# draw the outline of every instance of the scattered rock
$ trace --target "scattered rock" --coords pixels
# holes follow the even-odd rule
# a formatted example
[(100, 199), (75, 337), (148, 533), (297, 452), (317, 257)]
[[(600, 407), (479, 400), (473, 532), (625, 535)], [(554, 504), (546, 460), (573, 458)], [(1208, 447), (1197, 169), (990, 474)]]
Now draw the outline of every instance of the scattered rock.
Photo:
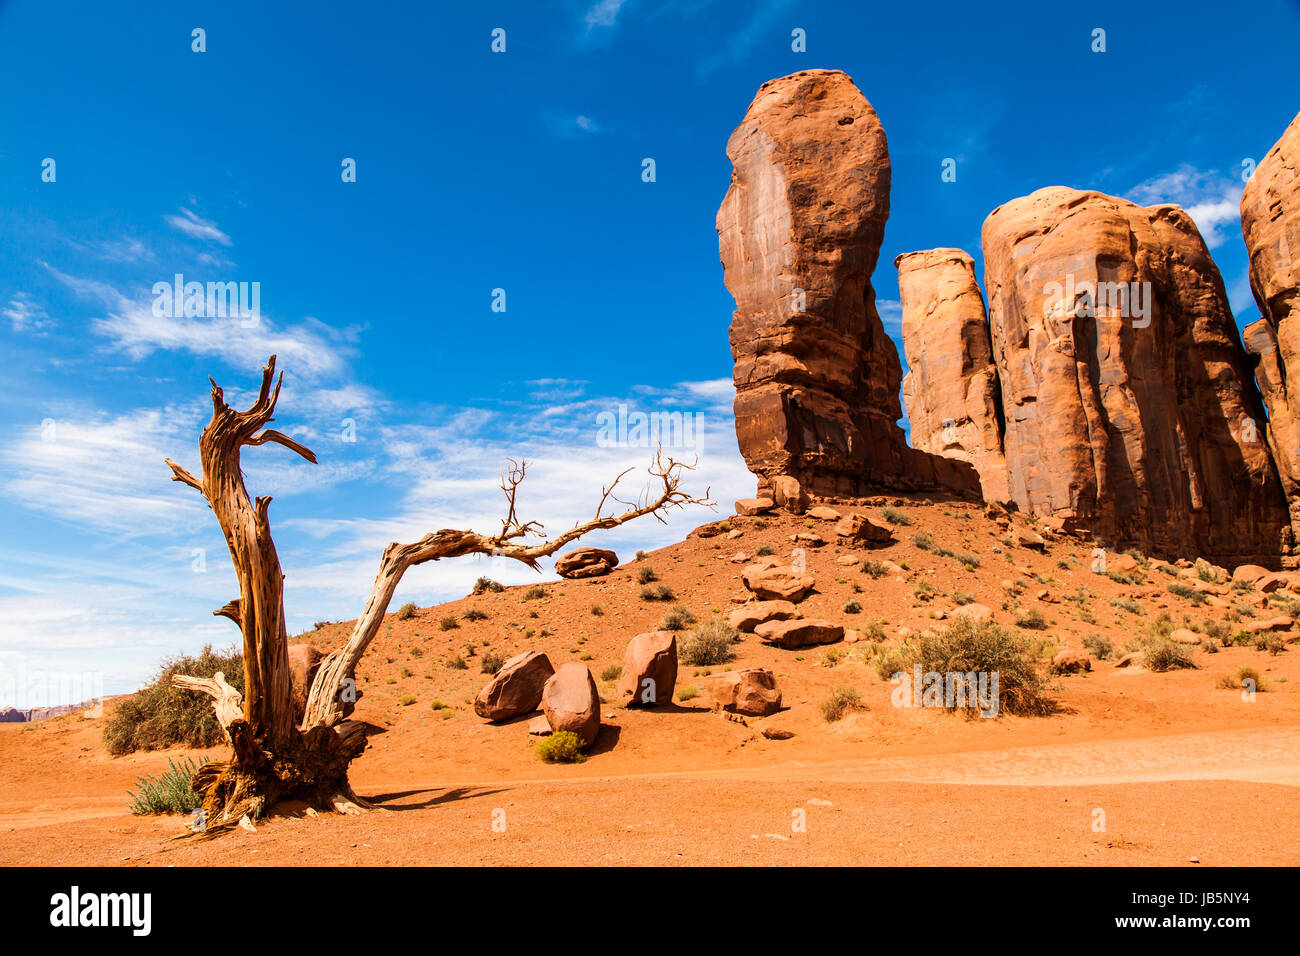
[(1171, 632), (1169, 636), (1170, 640), (1176, 643), (1187, 645), (1199, 645), (1203, 639), (1201, 635), (1187, 628), (1177, 628)]
[(591, 547), (581, 547), (567, 553), (555, 562), (555, 573), (564, 578), (575, 579), (607, 575), (618, 566), (618, 558), (615, 551)]
[(1087, 655), (1068, 651), (1062, 651), (1053, 658), (1051, 665), (1052, 671), (1057, 674), (1077, 674), (1091, 671), (1091, 661)]
[(673, 631), (654, 631), (637, 635), (629, 643), (625, 652), (618, 692), (631, 697), (627, 706), (651, 706), (672, 703), (678, 668), (676, 636)]
[(993, 613), (992, 609), (982, 603), (971, 603), (954, 608), (949, 615), (955, 618), (967, 618), (976, 623), (991, 620)]
[(807, 511), (808, 516), (819, 520), (832, 521), (838, 520), (841, 516), (839, 512), (827, 506), (816, 506)]
[(756, 626), (754, 632), (764, 643), (786, 649), (837, 642), (843, 639), (844, 633), (843, 627), (822, 619), (792, 619), (790, 620), (771, 620)]
[(763, 737), (770, 740), (787, 740), (793, 737), (794, 733), (788, 730), (777, 727), (763, 727), (760, 731)]
[(815, 580), (812, 574), (805, 572), (796, 572), (791, 568), (767, 565), (760, 563), (747, 566), (742, 573), (743, 584), (760, 600), (783, 600), (798, 603), (813, 589)]
[(1242, 627), (1247, 633), (1256, 634), (1273, 631), (1282, 631), (1289, 630), (1295, 622), (1288, 616), (1279, 616), (1269, 619), (1246, 622)]
[(592, 744), (598, 735), (600, 724), (600, 701), (595, 681), (588, 667), (583, 663), (574, 661), (563, 665), (545, 682), (541, 703), (549, 725), (554, 732), (570, 731), (576, 734), (586, 747)]
[(892, 531), (888, 528), (877, 525), (864, 516), (855, 513), (845, 517), (838, 521), (835, 527), (835, 533), (841, 538), (853, 543), (863, 543), (877, 545), (892, 543), (895, 539)]
[(473, 705), (476, 715), (491, 721), (507, 720), (537, 710), (541, 703), (544, 686), (555, 672), (553, 665), (545, 653), (530, 651), (511, 657), (479, 692)]
[(708, 691), (715, 705), (729, 712), (752, 716), (767, 716), (780, 710), (783, 696), (777, 686), (775, 677), (770, 670), (759, 668), (750, 668), (746, 670), (727, 672), (709, 680)]
[(735, 514), (748, 516), (765, 514), (775, 507), (775, 501), (769, 497), (758, 497), (735, 500)]
[(767, 600), (750, 603), (731, 612), (728, 619), (731, 626), (742, 632), (751, 633), (757, 625), (772, 620), (784, 620), (796, 617), (798, 613), (794, 603), (784, 600)]

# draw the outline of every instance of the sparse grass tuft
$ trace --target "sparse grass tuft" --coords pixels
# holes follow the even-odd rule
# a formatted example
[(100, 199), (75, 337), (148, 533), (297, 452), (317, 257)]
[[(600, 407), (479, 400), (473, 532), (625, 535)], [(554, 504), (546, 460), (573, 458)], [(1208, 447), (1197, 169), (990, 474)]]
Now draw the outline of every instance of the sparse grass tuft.
[(843, 718), (848, 711), (862, 708), (860, 693), (855, 688), (845, 685), (836, 685), (829, 696), (820, 705), (820, 711), (823, 717), (828, 723), (837, 721)]
[(127, 793), (133, 799), (129, 806), (133, 815), (145, 815), (171, 813), (188, 813), (198, 808), (201, 802), (201, 797), (190, 788), (193, 774), (208, 761), (204, 758), (196, 764), (188, 758), (181, 758), (179, 765), (169, 757), (167, 770), (156, 776), (144, 775), (137, 778), (137, 784), (140, 788), (137, 793)]

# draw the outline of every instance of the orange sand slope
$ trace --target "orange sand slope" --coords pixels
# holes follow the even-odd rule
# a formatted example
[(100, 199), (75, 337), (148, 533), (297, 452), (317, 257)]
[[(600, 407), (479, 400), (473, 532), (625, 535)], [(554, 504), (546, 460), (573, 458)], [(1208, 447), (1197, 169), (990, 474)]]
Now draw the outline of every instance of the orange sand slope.
[[(1162, 611), (1179, 624), (1223, 619), (1225, 612), (1169, 593), (1167, 575), (1146, 572), (1144, 585), (1123, 584), (1090, 572), (1089, 544), (1056, 540), (1045, 553), (1005, 545), (1004, 534), (975, 507), (959, 504), (910, 504), (911, 526), (897, 528), (898, 543), (868, 555), (908, 565), (909, 573), (875, 579), (835, 560), (853, 552), (837, 546), (829, 525), (804, 518), (730, 519), (739, 536), (694, 537), (625, 565), (606, 578), (548, 583), (543, 599), (525, 600), (523, 587), (472, 596), (389, 623), (360, 667), (358, 717), (375, 725), (370, 748), (353, 766), (355, 790), (385, 808), (359, 817), (284, 815), (207, 842), (164, 842), (186, 825), (181, 817), (139, 818), (128, 814), (126, 792), (141, 773), (157, 773), (176, 752), (107, 757), (100, 740), (102, 722), (71, 715), (35, 724), (0, 724), (0, 864), (180, 865), (411, 864), (861, 864), (1296, 865), (1300, 857), (1300, 701), (1288, 676), (1300, 644), (1274, 656), (1247, 646), (1193, 652), (1199, 669), (1156, 673), (1094, 660), (1090, 674), (1053, 678), (1056, 716), (968, 719), (929, 709), (892, 707), (890, 685), (849, 644), (786, 652), (745, 636), (730, 667), (763, 666), (775, 671), (787, 709), (748, 726), (719, 718), (700, 696), (653, 711), (626, 711), (611, 684), (601, 682), (603, 730), (585, 764), (551, 766), (534, 759), (525, 719), (494, 726), (477, 719), (468, 703), (486, 679), (475, 659), (489, 648), (508, 656), (526, 649), (546, 650), (557, 663), (584, 658), (595, 674), (620, 661), (628, 638), (654, 627), (668, 605), (640, 600), (636, 570), (648, 564), (698, 618), (730, 610), (743, 592), (733, 554), (767, 545), (778, 555), (789, 554), (791, 534), (813, 530), (831, 543), (807, 552), (818, 590), (800, 605), (801, 613), (857, 628), (880, 619), (891, 642), (901, 626), (922, 630), (961, 593), (992, 607), (996, 621), (1010, 625), (1004, 584), (1023, 578), (1022, 606), (1040, 608), (1050, 627), (1038, 634), (1076, 651), (1084, 634), (1107, 634), (1120, 649)], [(834, 723), (825, 722), (817, 705), (839, 684), (858, 688), (865, 707)], [(1248, 700), (1217, 682), (1247, 663), (1263, 674), (1268, 690)], [(970, 571), (911, 543), (915, 531), (930, 531), (938, 545), (980, 555), (981, 566)], [(347, 632), (341, 623), (304, 636), (327, 650)], [(474, 607), (489, 617), (443, 630), (439, 621)], [(677, 688), (706, 685), (706, 668), (681, 667)], [(913, 597), (919, 575), (942, 593), (928, 602)], [(777, 726), (794, 734), (789, 740), (765, 740), (758, 727)], [(1112, 598), (1139, 602), (1138, 614), (1112, 604)], [(861, 614), (843, 613), (850, 596), (861, 602)], [(1084, 600), (1061, 600), (1083, 586)], [(447, 667), (459, 655), (468, 669)]]

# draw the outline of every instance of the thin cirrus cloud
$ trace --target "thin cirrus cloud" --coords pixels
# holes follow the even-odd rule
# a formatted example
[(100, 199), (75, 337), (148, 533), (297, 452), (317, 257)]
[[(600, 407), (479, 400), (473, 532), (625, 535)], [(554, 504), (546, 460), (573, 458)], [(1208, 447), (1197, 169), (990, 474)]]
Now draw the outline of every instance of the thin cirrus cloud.
[(187, 208), (181, 208), (178, 215), (170, 215), (164, 216), (164, 220), (175, 229), (192, 238), (214, 242), (227, 247), (233, 244), (229, 236), (212, 221), (199, 216)]
[(619, 13), (626, 4), (628, 0), (599, 0), (586, 11), (584, 18), (584, 23), (587, 31), (591, 32), (598, 27), (611, 28), (615, 26)]

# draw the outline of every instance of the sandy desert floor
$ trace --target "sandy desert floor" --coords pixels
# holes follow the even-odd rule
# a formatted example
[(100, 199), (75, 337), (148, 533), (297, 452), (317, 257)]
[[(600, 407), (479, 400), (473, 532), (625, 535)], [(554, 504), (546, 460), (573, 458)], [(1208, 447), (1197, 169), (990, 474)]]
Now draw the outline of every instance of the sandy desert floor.
[[(362, 664), (357, 717), (375, 725), (369, 750), (353, 765), (354, 788), (383, 809), (357, 817), (306, 814), (291, 806), (250, 833), (239, 829), (209, 842), (173, 841), (186, 818), (130, 816), (126, 794), (140, 774), (157, 772), (178, 755), (222, 757), (222, 749), (106, 755), (101, 722), (74, 714), (32, 724), (0, 724), (0, 865), (545, 864), (1300, 865), (1300, 698), (1290, 677), (1300, 644), (1275, 656), (1248, 646), (1194, 651), (1197, 668), (1161, 673), (1094, 660), (1092, 673), (1053, 678), (1054, 716), (969, 719), (932, 709), (891, 707), (892, 683), (881, 680), (858, 644), (787, 652), (745, 637), (730, 667), (763, 665), (776, 672), (786, 709), (743, 726), (710, 711), (704, 695), (656, 710), (626, 710), (611, 683), (601, 682), (604, 727), (586, 763), (554, 766), (536, 760), (524, 719), (493, 726), (475, 716), (469, 702), (486, 679), (474, 662), (489, 647), (508, 656), (526, 649), (546, 650), (556, 663), (585, 659), (595, 674), (620, 661), (628, 638), (654, 627), (667, 606), (640, 600), (636, 570), (648, 564), (698, 618), (730, 610), (743, 593), (736, 551), (789, 553), (791, 533), (814, 530), (830, 542), (807, 553), (818, 589), (799, 609), (855, 628), (878, 619), (892, 642), (899, 627), (936, 627), (932, 612), (953, 609), (958, 592), (994, 608), (996, 621), (1010, 625), (1007, 585), (1020, 581), (1018, 601), (1041, 610), (1051, 624), (1041, 635), (1064, 649), (1079, 649), (1083, 635), (1104, 634), (1120, 648), (1165, 612), (1179, 625), (1220, 619), (1232, 611), (1191, 602), (1166, 590), (1173, 577), (1145, 568), (1142, 584), (1117, 582), (1089, 571), (1089, 543), (1054, 539), (1045, 553), (1006, 545), (1004, 533), (973, 504), (909, 503), (910, 526), (897, 528), (898, 543), (868, 555), (908, 565), (908, 572), (876, 579), (835, 559), (856, 553), (835, 545), (829, 524), (805, 518), (729, 519), (734, 536), (691, 537), (597, 579), (546, 583), (546, 597), (526, 600), (524, 587), (473, 596), (389, 622)], [(838, 684), (858, 688), (865, 707), (831, 724), (817, 705)], [(1249, 700), (1217, 683), (1244, 664), (1261, 671), (1267, 689)], [(973, 571), (913, 545), (912, 534), (924, 530), (939, 544), (981, 556)], [(1279, 615), (1285, 599), (1233, 593), (1226, 602), (1265, 618)], [(345, 622), (302, 636), (326, 650), (343, 638)], [(681, 667), (677, 687), (705, 686), (708, 668)], [(488, 616), (444, 631), (439, 621), (474, 607)], [(924, 575), (940, 596), (918, 601), (913, 585)], [(790, 740), (768, 740), (759, 733), (764, 725), (788, 730)], [(851, 596), (863, 604), (860, 615), (841, 610)], [(1138, 602), (1136, 613), (1111, 601)]]

